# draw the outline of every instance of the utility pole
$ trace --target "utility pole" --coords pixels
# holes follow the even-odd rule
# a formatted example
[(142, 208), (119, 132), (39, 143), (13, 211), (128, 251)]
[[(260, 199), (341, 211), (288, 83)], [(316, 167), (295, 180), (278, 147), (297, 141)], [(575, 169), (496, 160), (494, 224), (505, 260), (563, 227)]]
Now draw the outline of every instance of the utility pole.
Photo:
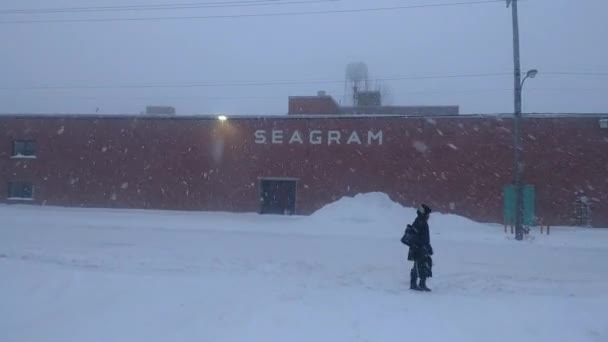
[(518, 0), (507, 0), (507, 7), (511, 6), (512, 12), (513, 34), (514, 75), (514, 117), (513, 121), (514, 155), (514, 166), (515, 206), (515, 217), (516, 239), (523, 240), (523, 170), (524, 166), (522, 160), (521, 128), (522, 114), (522, 91), (521, 72), (520, 55), (519, 32), (518, 9)]

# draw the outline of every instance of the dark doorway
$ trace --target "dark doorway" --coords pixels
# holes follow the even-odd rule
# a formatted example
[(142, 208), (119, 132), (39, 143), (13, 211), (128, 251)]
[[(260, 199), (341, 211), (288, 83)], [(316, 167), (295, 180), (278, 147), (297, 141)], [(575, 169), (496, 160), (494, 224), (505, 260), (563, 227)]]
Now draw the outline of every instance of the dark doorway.
[(291, 215), (295, 214), (296, 204), (296, 179), (260, 179), (260, 189), (261, 191), (260, 198), (261, 203), (260, 214), (268, 214)]

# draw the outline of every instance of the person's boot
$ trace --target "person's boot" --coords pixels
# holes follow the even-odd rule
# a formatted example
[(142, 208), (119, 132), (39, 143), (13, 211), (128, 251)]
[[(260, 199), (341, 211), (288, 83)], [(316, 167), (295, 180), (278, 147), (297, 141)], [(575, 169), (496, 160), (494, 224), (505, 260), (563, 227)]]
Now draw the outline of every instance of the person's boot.
[(428, 288), (426, 284), (426, 278), (421, 278), (420, 282), (420, 286), (419, 284), (418, 288), (420, 291), (431, 292), (431, 289)]
[(410, 289), (413, 290), (419, 290), (417, 283), (418, 278), (416, 273), (413, 269), (410, 273), (411, 278), (410, 281)]

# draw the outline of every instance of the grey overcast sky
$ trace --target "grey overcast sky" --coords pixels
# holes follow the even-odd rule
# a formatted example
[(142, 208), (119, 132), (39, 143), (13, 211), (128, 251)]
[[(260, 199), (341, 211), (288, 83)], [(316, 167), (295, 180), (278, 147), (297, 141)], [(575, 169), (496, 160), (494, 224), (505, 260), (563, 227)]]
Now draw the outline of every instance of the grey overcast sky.
[[(323, 89), (340, 101), (344, 94), (344, 82), (243, 86), (225, 85), (225, 83), (322, 80), (344, 80), (346, 64), (356, 61), (367, 62), (371, 78), (383, 78), (504, 73), (512, 72), (512, 37), (510, 12), (503, 2), (446, 7), (432, 7), (353, 13), (330, 13), (313, 15), (115, 22), (0, 24), (1, 51), (0, 56), (0, 113), (90, 113), (99, 108), (100, 113), (138, 113), (148, 104), (174, 105), (180, 114), (211, 114), (221, 112), (239, 114), (284, 114), (287, 110), (287, 97), (291, 95), (311, 95)], [(520, 2), (522, 69), (538, 68), (540, 75), (527, 83), (524, 95), (524, 112), (608, 112), (608, 0), (528, 0)], [(492, 76), (383, 81), (383, 85), (389, 89), (391, 104), (414, 105), (460, 104), (462, 113), (512, 112), (512, 75)], [(16, 14), (0, 13), (0, 21), (66, 19), (204, 16), (319, 11), (463, 2), (467, 0), (340, 0), (331, 2), (240, 7), (78, 13)], [(223, 2), (235, 3), (234, 0), (2, 0), (0, 10), (98, 6), (112, 6)], [(156, 85), (186, 83), (224, 83), (215, 87), (169, 88), (78, 88), (85, 86)], [(30, 89), (37, 86), (73, 86), (69, 89)], [(558, 75), (553, 73), (587, 73), (572, 75)]]

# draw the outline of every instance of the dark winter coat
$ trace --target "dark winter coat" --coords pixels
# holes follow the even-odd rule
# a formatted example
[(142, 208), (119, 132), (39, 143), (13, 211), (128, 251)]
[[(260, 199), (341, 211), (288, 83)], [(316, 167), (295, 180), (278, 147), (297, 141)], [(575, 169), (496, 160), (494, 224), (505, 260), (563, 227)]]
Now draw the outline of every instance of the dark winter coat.
[(428, 256), (433, 255), (433, 252), (430, 241), (430, 234), (429, 227), (428, 223), (429, 213), (419, 212), (415, 220), (412, 224), (413, 229), (416, 233), (416, 239), (415, 237), (414, 242), (410, 247), (408, 253), (408, 260), (411, 261), (420, 260)]

